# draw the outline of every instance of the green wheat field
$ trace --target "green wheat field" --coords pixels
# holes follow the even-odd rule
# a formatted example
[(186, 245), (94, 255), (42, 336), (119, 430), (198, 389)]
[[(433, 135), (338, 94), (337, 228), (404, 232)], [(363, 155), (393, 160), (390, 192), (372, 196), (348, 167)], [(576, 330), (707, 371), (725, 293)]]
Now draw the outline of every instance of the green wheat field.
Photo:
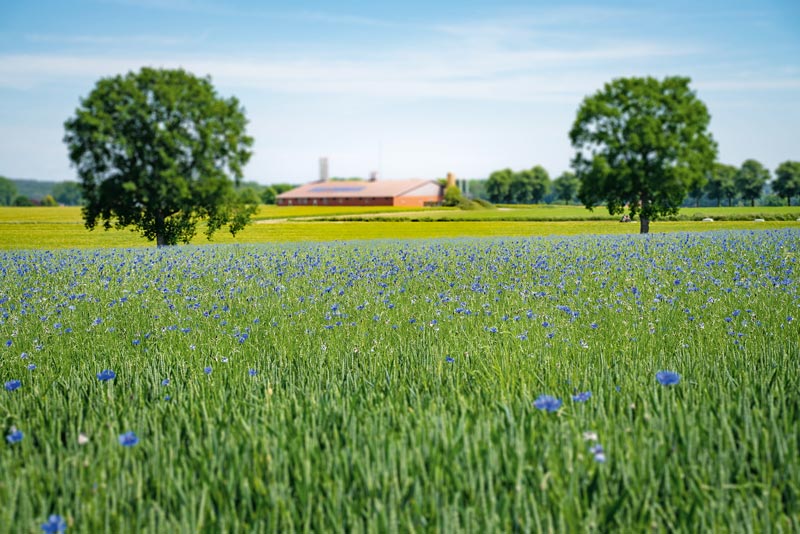
[[(123, 532), (799, 532), (800, 526), (800, 288), (798, 281), (800, 222), (777, 220), (755, 223), (746, 212), (737, 222), (668, 221), (653, 223), (654, 235), (637, 236), (638, 226), (609, 221), (316, 221), (261, 213), (266, 223), (253, 224), (235, 240), (221, 235), (211, 244), (157, 249), (129, 231), (87, 232), (77, 210), (71, 215), (44, 209), (0, 213), (0, 432), (0, 532), (38, 532), (51, 514), (63, 516), (68, 533)], [(363, 215), (345, 210), (324, 217)]]

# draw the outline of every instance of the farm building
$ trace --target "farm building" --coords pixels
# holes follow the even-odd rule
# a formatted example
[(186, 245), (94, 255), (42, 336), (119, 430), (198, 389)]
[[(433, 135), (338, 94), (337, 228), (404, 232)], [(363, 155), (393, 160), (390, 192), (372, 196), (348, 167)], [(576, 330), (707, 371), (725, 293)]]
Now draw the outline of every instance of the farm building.
[(421, 179), (407, 179), (401, 180), (339, 181), (320, 181), (300, 186), (277, 196), (277, 206), (303, 205), (336, 206), (396, 206), (419, 207), (438, 204), (442, 201), (442, 188), (436, 181)]

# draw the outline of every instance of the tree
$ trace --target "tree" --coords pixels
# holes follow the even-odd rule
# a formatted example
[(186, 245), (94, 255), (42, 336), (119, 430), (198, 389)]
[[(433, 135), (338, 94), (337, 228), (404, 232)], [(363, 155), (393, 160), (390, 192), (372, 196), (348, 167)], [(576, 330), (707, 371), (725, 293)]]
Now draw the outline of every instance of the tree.
[(772, 184), (772, 188), (775, 193), (787, 201), (787, 206), (791, 206), (791, 197), (800, 195), (800, 162), (794, 161), (785, 161), (779, 165), (775, 172), (776, 177)]
[(13, 181), (0, 175), (0, 205), (5, 206), (11, 206), (18, 194), (17, 186)]
[(276, 198), (278, 193), (276, 191), (272, 186), (266, 186), (263, 190), (261, 194), (261, 201), (265, 204), (272, 205), (276, 204)]
[(737, 170), (735, 166), (718, 163), (714, 163), (713, 167), (708, 173), (705, 190), (709, 198), (717, 201), (717, 207), (719, 207), (722, 199), (727, 199), (730, 207), (732, 201), (736, 196), (736, 189), (734, 180)]
[(46, 196), (42, 198), (40, 205), (46, 207), (53, 207), (58, 206), (58, 202), (56, 201), (52, 195), (46, 195)]
[(756, 200), (760, 197), (764, 186), (770, 177), (769, 170), (765, 168), (762, 164), (753, 159), (747, 159), (736, 173), (734, 181), (737, 190), (744, 200), (750, 200), (752, 208)]
[(80, 205), (82, 201), (81, 188), (79, 183), (66, 181), (53, 185), (51, 194), (58, 203), (69, 206), (73, 206)]
[(444, 192), (442, 205), (446, 206), (458, 206), (463, 198), (459, 187), (455, 185), (447, 186)]
[(533, 204), (540, 203), (542, 199), (547, 192), (550, 180), (549, 175), (543, 167), (538, 165), (529, 170), (526, 170), (512, 174), (511, 182), (509, 188), (509, 200), (514, 203), (523, 204)]
[(514, 172), (510, 169), (503, 169), (492, 173), (489, 177), (486, 187), (486, 191), (490, 201), (494, 203), (507, 203), (511, 202), (510, 188)]
[(12, 205), (16, 207), (30, 207), (35, 206), (33, 202), (28, 196), (21, 195), (14, 198)]
[(567, 171), (563, 173), (554, 181), (553, 186), (558, 199), (564, 200), (566, 206), (574, 198), (578, 190), (580, 183), (574, 173)]
[(604, 201), (611, 215), (623, 213), (626, 207), (632, 216), (640, 214), (640, 233), (648, 233), (650, 219), (677, 212), (688, 191), (701, 181), (712, 165), (716, 154), (716, 144), (707, 129), (710, 119), (706, 106), (689, 88), (690, 78), (668, 77), (661, 81), (649, 78), (620, 78), (606, 84), (602, 90), (583, 100), (570, 133), (570, 139), (577, 152), (572, 164), (580, 181), (579, 198), (589, 210)]
[(101, 79), (65, 125), (65, 139), (73, 165), (77, 168), (84, 200), (83, 214), (86, 226), (92, 230), (101, 220), (105, 229), (133, 226), (144, 236), (162, 246), (188, 242), (195, 235), (199, 221), (206, 220), (205, 234), (209, 237), (226, 224), (233, 235), (244, 228), (257, 207), (235, 189), (242, 179), (242, 167), (249, 161), (252, 138), (245, 134), (246, 118), (237, 98), (219, 98), (209, 78), (198, 78), (184, 71), (143, 68), (138, 72)]

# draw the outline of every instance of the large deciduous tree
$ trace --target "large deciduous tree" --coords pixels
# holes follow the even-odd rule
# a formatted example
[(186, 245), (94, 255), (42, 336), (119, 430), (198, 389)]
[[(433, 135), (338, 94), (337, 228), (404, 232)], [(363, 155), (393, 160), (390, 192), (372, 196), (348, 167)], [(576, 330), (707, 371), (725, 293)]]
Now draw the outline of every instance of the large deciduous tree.
[(772, 188), (776, 194), (787, 200), (787, 206), (791, 206), (791, 197), (800, 195), (800, 162), (794, 161), (785, 161), (778, 166), (775, 172), (776, 177), (772, 184)]
[(84, 201), (83, 214), (86, 226), (92, 230), (100, 220), (106, 229), (132, 226), (159, 246), (188, 242), (194, 236), (201, 221), (206, 221), (205, 233), (208, 237), (226, 224), (233, 235), (246, 226), (257, 207), (248, 194), (241, 195), (236, 189), (242, 177), (242, 169), (251, 155), (252, 138), (246, 135), (246, 120), (244, 112), (237, 99), (218, 96), (209, 78), (198, 78), (184, 71), (143, 68), (138, 72), (101, 79), (65, 125), (65, 139), (71, 160), (79, 175)]
[(747, 159), (742, 165), (735, 175), (735, 185), (738, 192), (744, 200), (750, 200), (751, 207), (755, 205), (755, 200), (761, 196), (763, 188), (770, 177), (769, 170), (764, 167), (761, 163), (753, 159)]
[(689, 87), (690, 78), (668, 77), (661, 81), (649, 76), (645, 78), (620, 78), (606, 84), (604, 88), (582, 102), (569, 136), (577, 153), (572, 166), (581, 182), (578, 197), (590, 209), (604, 202), (611, 215), (623, 213), (627, 206), (632, 216), (639, 213), (641, 234), (649, 232), (649, 222), (660, 215), (676, 214), (688, 191), (703, 181), (716, 156), (716, 144), (708, 131), (710, 116), (706, 106)]

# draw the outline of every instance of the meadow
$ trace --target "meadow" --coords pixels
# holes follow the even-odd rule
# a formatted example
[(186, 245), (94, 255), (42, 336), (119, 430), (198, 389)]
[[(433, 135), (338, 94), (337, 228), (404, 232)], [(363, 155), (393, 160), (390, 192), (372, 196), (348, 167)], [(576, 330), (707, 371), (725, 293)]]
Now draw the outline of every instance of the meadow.
[[(432, 239), (202, 246), (18, 250), (0, 251), (0, 431), (0, 532), (38, 532), (54, 513), (70, 532), (421, 532), (425, 531), (638, 532), (797, 532), (800, 528), (800, 348), (797, 228), (762, 230), (758, 230), (559, 237)], [(363, 225), (396, 228), (393, 224), (299, 222), (251, 227)]]

